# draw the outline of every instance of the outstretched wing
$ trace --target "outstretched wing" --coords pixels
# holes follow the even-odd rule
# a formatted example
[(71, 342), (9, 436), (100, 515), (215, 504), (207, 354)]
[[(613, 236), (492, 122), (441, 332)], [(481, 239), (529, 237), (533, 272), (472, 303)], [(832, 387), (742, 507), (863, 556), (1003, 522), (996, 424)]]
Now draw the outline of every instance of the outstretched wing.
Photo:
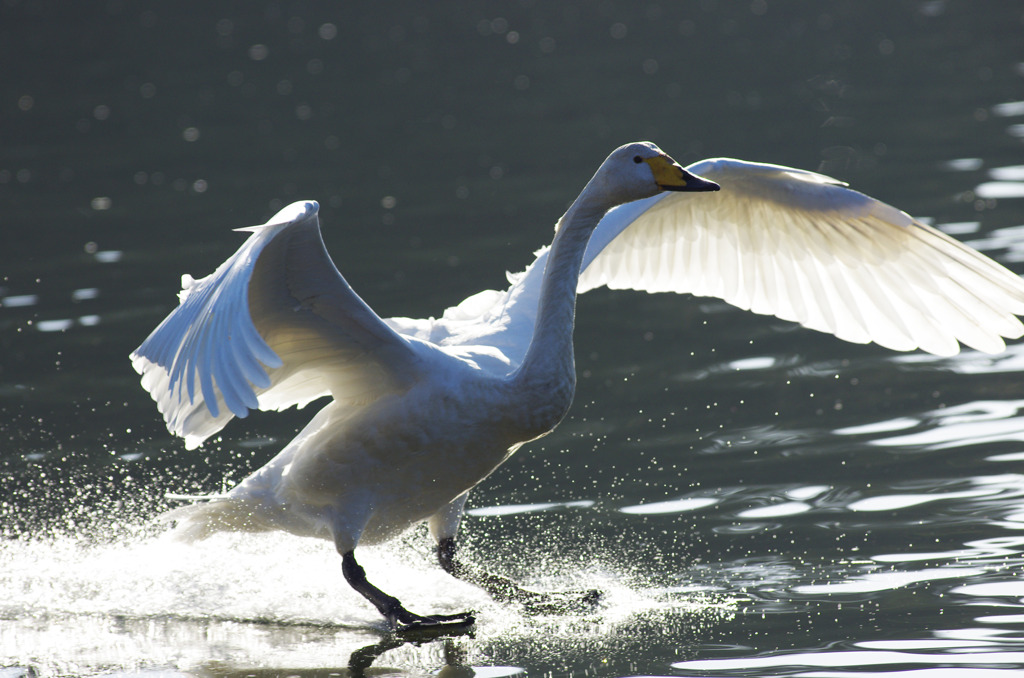
[(289, 205), (263, 225), (244, 230), (253, 232), (237, 252), (211, 275), (198, 281), (184, 276), (180, 304), (131, 355), (133, 366), (142, 376), (142, 385), (151, 393), (171, 432), (184, 437), (190, 449), (223, 427), (233, 416), (244, 417), (253, 409), (283, 409), (329, 394), (341, 402), (364, 403), (406, 386), (416, 373), (417, 358), (409, 341), (389, 328), (354, 292), (332, 263), (321, 238), (317, 202), (305, 201)]
[(989, 258), (892, 207), (822, 175), (785, 167), (715, 158), (691, 165), (687, 170), (721, 184), (719, 193), (667, 193), (611, 210), (598, 226), (589, 244), (579, 288), (581, 292), (606, 284), (609, 288), (680, 292), (718, 297), (741, 308), (775, 316), (858, 343), (874, 342), (896, 350), (921, 349), (942, 356), (959, 352), (958, 341), (985, 352), (1000, 352), (1005, 346), (1002, 338), (1020, 338), (1024, 328), (1016, 315), (1024, 314), (1024, 281)]

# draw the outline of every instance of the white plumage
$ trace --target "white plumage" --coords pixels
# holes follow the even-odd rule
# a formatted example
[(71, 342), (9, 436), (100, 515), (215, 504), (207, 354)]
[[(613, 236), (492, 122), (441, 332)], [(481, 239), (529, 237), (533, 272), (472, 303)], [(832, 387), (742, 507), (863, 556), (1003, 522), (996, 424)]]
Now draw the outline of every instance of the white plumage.
[(579, 289), (580, 293), (603, 285), (613, 288), (712, 296), (757, 313), (772, 315), (858, 343), (874, 342), (896, 350), (920, 349), (942, 356), (959, 352), (958, 341), (990, 354), (1005, 349), (1002, 337), (1018, 338), (1024, 330), (1016, 315), (1024, 313), (1021, 279), (997, 263), (889, 205), (852, 190), (832, 178), (791, 168), (716, 158), (692, 164), (687, 170), (722, 184), (721, 193), (698, 197), (667, 193), (614, 209), (600, 224), (589, 245)]
[(682, 170), (651, 143), (622, 146), (608, 158), (561, 221), (554, 241), (525, 272), (511, 277), (508, 290), (479, 292), (436, 319), (379, 318), (353, 291), (333, 265), (322, 243), (315, 201), (295, 202), (252, 231), (240, 249), (211, 275), (198, 281), (185, 276), (179, 306), (131, 356), (171, 430), (193, 447), (251, 409), (282, 409), (328, 395), (333, 398), (279, 455), (227, 493), (171, 513), (182, 536), (200, 537), (220, 529), (282, 530), (331, 539), (344, 557), (346, 578), (398, 627), (471, 622), (471, 617), (415, 616), (366, 581), (351, 555), (357, 544), (378, 542), (426, 519), (440, 546), (441, 563), (451, 572), (479, 583), (500, 598), (535, 603), (541, 598), (499, 577), (474, 572), (454, 561), (454, 539), (468, 492), (523, 443), (549, 432), (568, 410), (575, 384), (571, 339), (575, 294), (602, 286), (714, 296), (754, 312), (775, 315), (856, 343), (872, 341), (899, 350), (921, 349), (945, 356), (958, 352), (960, 343), (993, 353), (1024, 332), (1024, 283), (1001, 265), (897, 210), (817, 173), (727, 159), (705, 160)]

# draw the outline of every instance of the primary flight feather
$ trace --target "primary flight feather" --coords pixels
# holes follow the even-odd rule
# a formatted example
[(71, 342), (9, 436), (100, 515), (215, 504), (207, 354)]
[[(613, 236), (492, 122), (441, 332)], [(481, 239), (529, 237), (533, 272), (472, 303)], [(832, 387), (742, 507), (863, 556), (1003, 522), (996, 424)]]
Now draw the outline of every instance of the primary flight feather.
[(369, 582), (354, 556), (356, 545), (383, 541), (419, 522), (428, 521), (444, 569), (481, 586), (500, 600), (516, 601), (539, 610), (585, 606), (597, 600), (597, 591), (544, 594), (524, 589), (507, 578), (472, 568), (456, 559), (455, 538), (468, 492), (524, 443), (550, 432), (567, 412), (575, 387), (572, 336), (576, 293), (602, 286), (714, 296), (754, 312), (774, 315), (852, 341), (951, 356), (962, 344), (993, 353), (1024, 332), (1024, 282), (999, 264), (900, 211), (820, 174), (778, 166), (715, 158), (682, 168), (651, 143), (623, 145), (609, 156), (558, 223), (555, 238), (526, 271), (511, 277), (508, 290), (479, 292), (436, 319), (380, 318), (355, 294), (324, 249), (315, 201), (294, 202), (251, 233), (236, 253), (205, 279), (184, 278), (179, 305), (130, 357), (170, 428), (191, 448), (253, 409), (283, 409), (329, 395), (332, 399), (276, 457), (228, 492), (171, 512), (179, 536), (197, 539), (220, 530), (279, 530), (332, 540), (341, 555), (344, 577), (399, 630), (471, 625), (472, 614), (418, 616)]

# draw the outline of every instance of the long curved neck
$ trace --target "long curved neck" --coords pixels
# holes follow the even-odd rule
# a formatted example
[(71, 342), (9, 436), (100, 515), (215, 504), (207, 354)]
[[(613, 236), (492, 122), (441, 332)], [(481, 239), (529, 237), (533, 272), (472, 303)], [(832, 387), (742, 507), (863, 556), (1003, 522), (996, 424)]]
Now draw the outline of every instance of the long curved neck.
[(555, 391), (568, 390), (567, 409), (575, 387), (575, 372), (573, 346), (573, 332), (576, 297), (581, 265), (588, 241), (596, 225), (612, 205), (591, 196), (602, 192), (593, 190), (592, 182), (583, 191), (561, 219), (559, 230), (548, 253), (532, 340), (523, 361), (514, 376), (519, 385)]

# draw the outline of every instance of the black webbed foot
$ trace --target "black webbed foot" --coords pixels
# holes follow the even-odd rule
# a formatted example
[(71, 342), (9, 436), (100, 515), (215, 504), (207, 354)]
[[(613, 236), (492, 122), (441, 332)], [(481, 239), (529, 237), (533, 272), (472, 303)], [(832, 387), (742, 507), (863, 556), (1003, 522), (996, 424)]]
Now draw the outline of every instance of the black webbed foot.
[(597, 589), (574, 590), (558, 592), (539, 592), (524, 588), (506, 577), (479, 570), (456, 560), (456, 545), (453, 537), (439, 540), (437, 553), (440, 564), (449, 574), (481, 587), (497, 601), (522, 605), (526, 614), (578, 614), (592, 611), (599, 603), (603, 593)]
[(387, 615), (388, 621), (396, 635), (406, 639), (414, 638), (424, 640), (446, 635), (462, 635), (472, 630), (475, 624), (475, 616), (472, 612), (468, 612), (448, 615), (418, 615), (400, 607), (395, 613)]

